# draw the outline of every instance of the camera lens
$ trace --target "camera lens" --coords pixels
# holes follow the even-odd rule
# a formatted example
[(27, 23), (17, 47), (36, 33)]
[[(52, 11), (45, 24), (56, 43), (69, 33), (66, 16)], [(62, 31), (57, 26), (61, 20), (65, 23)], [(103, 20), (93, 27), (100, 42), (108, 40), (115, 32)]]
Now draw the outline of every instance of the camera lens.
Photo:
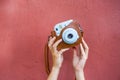
[(79, 37), (79, 36), (76, 30), (72, 28), (68, 28), (64, 30), (62, 34), (62, 38), (65, 43), (70, 44), (74, 44), (76, 42)]
[(58, 31), (58, 28), (56, 28), (56, 31)]
[(70, 39), (73, 38), (73, 34), (69, 33), (71, 34), (68, 34), (68, 38)]

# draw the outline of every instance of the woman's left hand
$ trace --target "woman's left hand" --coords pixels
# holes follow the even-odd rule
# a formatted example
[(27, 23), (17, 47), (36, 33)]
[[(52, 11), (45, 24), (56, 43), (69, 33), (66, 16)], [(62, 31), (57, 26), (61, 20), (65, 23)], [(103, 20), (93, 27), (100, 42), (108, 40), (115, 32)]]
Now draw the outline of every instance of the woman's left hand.
[(54, 42), (56, 38), (57, 37), (52, 37), (54, 38), (50, 38), (48, 44), (50, 50), (52, 54), (53, 62), (53, 67), (58, 68), (60, 68), (62, 64), (63, 60), (63, 53), (68, 50), (69, 50), (69, 48), (63, 49), (62, 48), (59, 52), (57, 49), (57, 45), (58, 46), (61, 41), (62, 43), (62, 39), (59, 40), (54, 43)]

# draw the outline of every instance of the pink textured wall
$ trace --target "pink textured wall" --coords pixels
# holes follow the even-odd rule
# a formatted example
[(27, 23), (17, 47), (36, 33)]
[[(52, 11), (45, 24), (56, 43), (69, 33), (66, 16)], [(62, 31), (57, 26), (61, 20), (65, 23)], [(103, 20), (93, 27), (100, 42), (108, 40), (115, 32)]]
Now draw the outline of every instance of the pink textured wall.
[[(120, 80), (120, 70), (119, 72), (120, 64), (120, 4), (119, 6), (120, 1), (118, 0), (0, 0), (0, 80), (46, 80), (47, 76), (45, 71), (44, 62), (44, 44), (46, 43), (47, 37), (55, 24), (62, 21), (70, 19), (74, 19), (79, 21), (85, 32), (84, 37), (90, 48), (89, 57), (85, 69), (85, 74), (86, 80)], [(65, 60), (64, 61), (63, 66), (60, 73), (59, 80), (74, 80), (74, 72), (72, 68), (72, 55), (71, 51), (67, 51), (64, 55)]]

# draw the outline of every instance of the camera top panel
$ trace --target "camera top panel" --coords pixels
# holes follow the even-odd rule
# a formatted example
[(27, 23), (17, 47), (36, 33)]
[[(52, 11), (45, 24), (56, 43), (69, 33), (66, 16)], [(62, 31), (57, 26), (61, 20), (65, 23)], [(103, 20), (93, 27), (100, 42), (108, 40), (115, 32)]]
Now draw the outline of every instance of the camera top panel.
[(72, 18), (71, 20), (69, 20), (59, 23), (55, 25), (54, 30), (55, 31), (57, 36), (59, 36), (63, 28), (67, 26), (72, 22), (73, 22)]

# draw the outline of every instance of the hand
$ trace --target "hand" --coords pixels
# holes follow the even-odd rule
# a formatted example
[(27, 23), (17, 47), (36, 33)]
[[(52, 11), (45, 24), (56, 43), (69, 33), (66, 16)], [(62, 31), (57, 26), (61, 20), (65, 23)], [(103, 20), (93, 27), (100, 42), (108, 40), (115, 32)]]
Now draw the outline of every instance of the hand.
[(73, 58), (73, 66), (76, 72), (77, 70), (78, 72), (81, 71), (83, 71), (86, 61), (88, 57), (88, 53), (89, 49), (85, 41), (83, 40), (85, 39), (82, 39), (82, 43), (80, 43), (79, 49), (80, 47), (79, 51), (80, 49), (78, 56), (77, 53), (76, 48), (73, 48), (74, 53)]
[(57, 49), (57, 47), (62, 40), (62, 39), (59, 40), (54, 43), (54, 42), (56, 38), (56, 37), (51, 38), (51, 36), (48, 43), (48, 45), (50, 50), (52, 54), (53, 62), (53, 67), (58, 68), (60, 68), (62, 64), (63, 60), (63, 52), (67, 51), (69, 48), (63, 49), (62, 48), (59, 52)]

